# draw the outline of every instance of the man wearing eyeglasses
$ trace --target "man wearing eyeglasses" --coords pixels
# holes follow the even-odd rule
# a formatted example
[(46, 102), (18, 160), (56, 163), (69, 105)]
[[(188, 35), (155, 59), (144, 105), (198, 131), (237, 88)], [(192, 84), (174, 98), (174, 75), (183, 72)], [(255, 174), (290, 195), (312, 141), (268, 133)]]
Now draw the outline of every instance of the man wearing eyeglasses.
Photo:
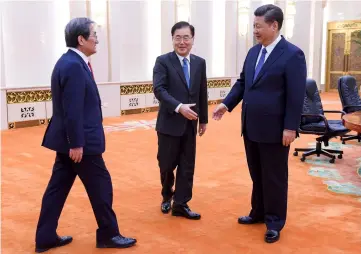
[(67, 25), (65, 29), (65, 38), (66, 44), (69, 49), (55, 64), (51, 79), (52, 104), (53, 114), (45, 133), (42, 145), (47, 148), (56, 152), (56, 156), (51, 177), (43, 197), (40, 214), (37, 226), (35, 252), (41, 253), (56, 247), (64, 246), (72, 242), (73, 238), (69, 236), (60, 236), (57, 231), (59, 219), (67, 197), (78, 175), (85, 188), (91, 203), (98, 227), (96, 231), (96, 248), (124, 248), (134, 246), (136, 239), (124, 237), (120, 234), (116, 215), (112, 207), (113, 197), (113, 190), (111, 178), (102, 156), (105, 150), (105, 138), (102, 121), (101, 101), (91, 65), (88, 58), (97, 52), (97, 47), (98, 42), (94, 22), (87, 18), (74, 18)]
[[(160, 175), (162, 188), (161, 195), (162, 193), (161, 211), (165, 214), (172, 210), (172, 216), (181, 216), (189, 219), (200, 220), (201, 214), (191, 211), (187, 203), (192, 199), (193, 178), (195, 165), (196, 141), (197, 129), (200, 136), (204, 135), (208, 121), (208, 101), (206, 67), (206, 62), (203, 58), (190, 54), (194, 41), (195, 28), (187, 22), (182, 21), (175, 24), (171, 30), (174, 51), (157, 57), (153, 72), (153, 90), (156, 97), (160, 103), (156, 127), (158, 138), (158, 152), (157, 157), (160, 170)], [(177, 169), (176, 180), (173, 172), (176, 167)], [(172, 188), (175, 182), (175, 189)], [(173, 198), (173, 205), (170, 204)]]

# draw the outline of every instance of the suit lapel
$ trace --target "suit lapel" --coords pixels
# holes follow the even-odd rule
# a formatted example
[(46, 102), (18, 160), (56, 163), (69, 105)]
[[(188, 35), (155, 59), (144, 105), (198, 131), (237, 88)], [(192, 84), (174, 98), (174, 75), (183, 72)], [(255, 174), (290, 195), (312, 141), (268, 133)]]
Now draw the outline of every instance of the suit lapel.
[(69, 49), (68, 52), (69, 53), (76, 57), (88, 74), (93, 83), (94, 87), (94, 90), (95, 88), (100, 104), (100, 108), (101, 106), (101, 100), (97, 85), (93, 77), (93, 75), (92, 75), (88, 66), (80, 56), (75, 52)]
[(86, 70), (89, 76), (92, 81), (93, 85), (98, 97), (99, 101), (99, 105), (101, 114), (102, 114), (101, 103), (102, 105), (101, 99), (97, 85), (91, 72), (87, 64), (82, 60), (81, 63), (82, 61), (83, 66)]
[(68, 52), (69, 53), (76, 57), (88, 74), (92, 81), (94, 81), (95, 85), (96, 84), (94, 79), (90, 71), (89, 67), (84, 61), (81, 57), (81, 56), (77, 54), (77, 53), (72, 50), (69, 49)]
[(193, 87), (193, 82), (195, 79), (196, 70), (198, 65), (198, 60), (197, 62), (196, 57), (193, 57), (195, 56), (191, 54), (190, 57), (190, 88), (191, 90), (194, 86)]
[[(185, 75), (184, 75), (182, 67), (178, 57), (177, 56), (175, 52), (172, 52), (171, 57), (171, 62), (174, 68), (175, 68), (182, 80), (187, 89), (188, 89), (187, 83), (185, 77)], [(191, 65), (192, 67), (192, 64)]]
[(89, 68), (87, 64), (83, 61), (81, 61), (83, 65), (83, 66), (87, 72), (91, 80), (94, 81), (95, 84), (95, 81), (92, 74), (91, 73)]
[(250, 64), (251, 68), (250, 71), (250, 75), (251, 79), (249, 79), (251, 82), (250, 86), (252, 86), (255, 73), (255, 69), (257, 60), (258, 59), (259, 51), (261, 50), (261, 46), (262, 45), (258, 44), (254, 51), (250, 61), (251, 61)]
[[(255, 85), (265, 73), (270, 66), (283, 54), (284, 50), (285, 42), (284, 38), (282, 38), (273, 50), (262, 67), (258, 75), (255, 80), (254, 79), (253, 85)], [(256, 61), (258, 56), (257, 54)], [(255, 70), (255, 65), (254, 68)], [(253, 72), (254, 74), (254, 71)]]

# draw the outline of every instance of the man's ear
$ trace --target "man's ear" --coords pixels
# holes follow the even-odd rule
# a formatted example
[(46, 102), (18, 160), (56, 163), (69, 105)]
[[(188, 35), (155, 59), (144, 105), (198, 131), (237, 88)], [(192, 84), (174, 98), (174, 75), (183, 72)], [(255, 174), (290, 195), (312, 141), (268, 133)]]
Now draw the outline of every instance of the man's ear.
[(78, 39), (78, 44), (82, 46), (84, 45), (84, 37), (80, 35), (79, 35), (77, 39)]
[(278, 22), (275, 21), (273, 24), (273, 30), (276, 31), (278, 30)]

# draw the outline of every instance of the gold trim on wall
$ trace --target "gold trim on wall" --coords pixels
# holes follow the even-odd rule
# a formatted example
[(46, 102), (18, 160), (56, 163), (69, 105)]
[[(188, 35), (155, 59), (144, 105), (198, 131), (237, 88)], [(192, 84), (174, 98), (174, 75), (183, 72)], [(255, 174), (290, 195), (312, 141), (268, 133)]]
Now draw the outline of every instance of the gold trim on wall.
[(213, 105), (220, 104), (223, 100), (224, 99), (220, 99), (216, 100), (210, 100), (208, 101), (208, 105)]
[[(137, 84), (121, 85), (120, 88), (120, 94), (123, 95), (144, 94), (149, 93), (153, 93), (153, 87), (152, 83), (144, 83), (142, 84)], [(209, 79), (207, 82), (207, 87), (210, 88), (214, 88), (231, 87), (231, 79)]]
[[(22, 103), (40, 102), (51, 101), (52, 99), (51, 90), (29, 90), (27, 91), (21, 91), (7, 92), (7, 104)], [(138, 84), (120, 85), (120, 95), (144, 94), (149, 93), (153, 93), (152, 83), (136, 83)], [(231, 87), (231, 79), (209, 79), (207, 82), (207, 87), (212, 88)]]
[(140, 108), (135, 109), (121, 110), (120, 116), (121, 114), (121, 116), (126, 115), (136, 114), (145, 113), (153, 112), (157, 111), (159, 107), (157, 105), (156, 107), (152, 107)]
[(350, 21), (345, 21), (337, 22), (339, 21), (333, 22), (328, 22), (327, 27), (328, 30), (345, 29), (361, 29), (361, 20), (348, 20)]
[(24, 91), (8, 92), (6, 94), (7, 100), (7, 104), (22, 103), (40, 102), (51, 101), (52, 98), (50, 90), (36, 90), (30, 91), (32, 90), (28, 91)]
[(231, 87), (231, 79), (215, 79), (213, 80), (211, 79), (207, 81), (207, 87), (210, 88), (216, 88), (227, 87)]
[(38, 120), (31, 120), (25, 121), (13, 122), (9, 122), (8, 125), (8, 129), (24, 128), (28, 127), (32, 127), (36, 126), (43, 125), (47, 124), (49, 121), (49, 119), (40, 119)]
[[(9, 91), (6, 93), (7, 97), (7, 104), (22, 103), (44, 102), (52, 100), (51, 90), (27, 90), (25, 91), (15, 91), (11, 92)], [(120, 95), (145, 94), (149, 93), (153, 93), (153, 87), (152, 83), (132, 83), (130, 84), (124, 84), (120, 86)], [(38, 120), (33, 120), (17, 122), (8, 122), (8, 129), (12, 129), (28, 127), (36, 126), (45, 124), (49, 124), (50, 119), (40, 119)], [(207, 82), (207, 88), (216, 88), (231, 87), (231, 81), (230, 77), (225, 79), (209, 79)], [(149, 107), (133, 109), (125, 110), (121, 110), (121, 115), (137, 114), (141, 113), (145, 113), (157, 111), (159, 107), (155, 106), (156, 107)], [(223, 99), (219, 99), (217, 100), (209, 100), (207, 104), (212, 105), (219, 104)]]
[(125, 95), (140, 94), (153, 93), (153, 88), (152, 83), (147, 83), (143, 84), (120, 85), (120, 95)]

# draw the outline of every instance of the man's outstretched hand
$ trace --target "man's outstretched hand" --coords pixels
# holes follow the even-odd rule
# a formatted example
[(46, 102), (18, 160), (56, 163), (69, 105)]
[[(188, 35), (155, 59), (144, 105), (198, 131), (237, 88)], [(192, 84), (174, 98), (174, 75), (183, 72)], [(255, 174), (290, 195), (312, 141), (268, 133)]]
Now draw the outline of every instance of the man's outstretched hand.
[(195, 106), (197, 104), (182, 104), (179, 110), (180, 113), (186, 118), (190, 120), (197, 120), (198, 116), (197, 113), (192, 110), (191, 107)]
[(222, 103), (220, 104), (219, 104), (213, 112), (213, 117), (212, 117), (213, 119), (218, 121), (219, 119), (220, 121), (225, 112), (227, 112), (227, 110), (226, 106)]

